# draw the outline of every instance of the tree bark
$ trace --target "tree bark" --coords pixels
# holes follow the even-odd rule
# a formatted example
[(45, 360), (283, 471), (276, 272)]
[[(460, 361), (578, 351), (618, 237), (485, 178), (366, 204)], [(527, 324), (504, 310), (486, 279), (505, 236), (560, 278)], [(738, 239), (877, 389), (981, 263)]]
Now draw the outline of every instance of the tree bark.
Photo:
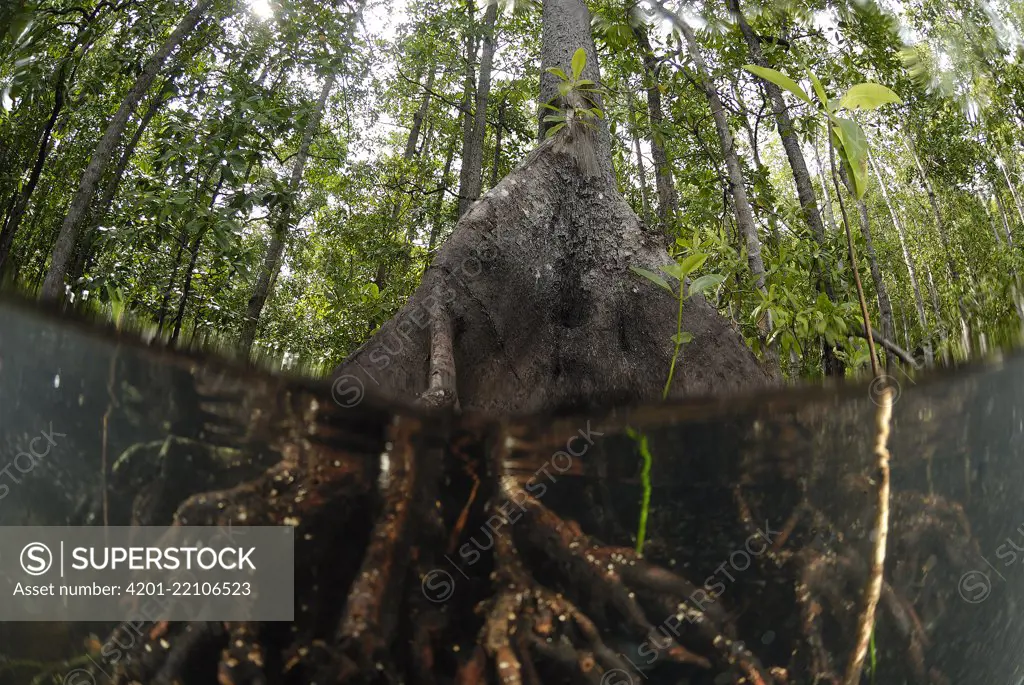
[(925, 337), (923, 345), (926, 366), (930, 367), (934, 365), (934, 360), (931, 342), (931, 333), (927, 320), (924, 303), (913, 260), (908, 247), (904, 228), (891, 200), (887, 188), (887, 181), (882, 177), (868, 146), (868, 159), (877, 180), (892, 221), (897, 232), (905, 264), (908, 270), (910, 280), (915, 299), (915, 303), (920, 326)]
[(1007, 171), (1005, 162), (997, 164), (1001, 170), (1005, 179), (1019, 216), (1023, 228), (1024, 226), (1024, 205), (1019, 197)]
[(675, 188), (673, 174), (664, 145), (664, 115), (658, 79), (658, 64), (645, 26), (641, 21), (631, 22), (632, 31), (640, 50), (644, 72), (645, 88), (648, 106), (651, 151), (655, 172), (656, 188), (658, 196), (658, 216), (663, 232), (669, 232), (672, 221), (679, 211), (678, 194)]
[(481, 27), (482, 31), (482, 52), (478, 79), (477, 80), (473, 116), (469, 117), (467, 112), (467, 121), (471, 123), (471, 134), (460, 173), (459, 212), (460, 216), (466, 212), (471, 205), (479, 199), (482, 187), (483, 151), (486, 129), (486, 116), (490, 92), (491, 76), (495, 48), (494, 35), (497, 12), (497, 2), (490, 2), (487, 7)]
[(80, 181), (78, 189), (63, 221), (51, 258), (51, 262), (42, 287), (41, 298), (48, 300), (59, 300), (63, 298), (65, 276), (82, 226), (101, 177), (113, 154), (131, 115), (170, 55), (202, 19), (215, 0), (199, 0), (192, 10), (187, 13), (155, 53), (149, 58), (132, 88), (122, 101), (118, 110), (107, 126)]
[(8, 257), (14, 239), (40, 177), (50, 150), (50, 145), (53, 129), (64, 107), (66, 95), (66, 72), (69, 62), (65, 59), (59, 70), (54, 89), (54, 105), (40, 137), (37, 156), (29, 177), (0, 232), (0, 279), (4, 272), (4, 264)]
[[(687, 23), (658, 5), (666, 17), (672, 21), (682, 34), (701, 81), (701, 86), (708, 101), (715, 124), (724, 160), (726, 164), (730, 191), (738, 229), (746, 245), (748, 264), (757, 289), (767, 297), (766, 273), (761, 253), (761, 244), (750, 203), (747, 196), (743, 174), (725, 110), (711, 77), (711, 73), (702, 56), (693, 30)], [(772, 323), (766, 311), (757, 324), (765, 342), (772, 329)]]
[(311, 113), (304, 129), (300, 145), (294, 160), (286, 196), (281, 201), (273, 227), (265, 258), (252, 294), (248, 301), (246, 316), (243, 323), (239, 346), (242, 354), (248, 358), (255, 339), (261, 314), (280, 269), (281, 260), (291, 222), (291, 214), (299, 193), (305, 167), (313, 140), (318, 132), (327, 100), (336, 82), (336, 75), (332, 73), (325, 77), (315, 108)]
[(931, 182), (908, 136), (904, 135), (904, 141), (914, 161), (929, 200), (935, 222), (946, 259), (951, 281), (956, 291), (958, 310), (963, 332), (963, 342), (968, 356), (970, 356), (972, 343), (972, 337), (969, 317), (963, 299), (961, 277), (953, 254), (947, 229)]
[(1007, 216), (1004, 205), (997, 187), (993, 183), (993, 194), (1001, 221), (1009, 243), (1012, 247), (1013, 243), (1012, 232)]
[(629, 113), (630, 135), (633, 142), (637, 165), (639, 190), (641, 195), (642, 211), (641, 217), (645, 223), (650, 221), (650, 208), (649, 204), (646, 171), (644, 164), (635, 112), (632, 97), (628, 103), (629, 109)]
[[(540, 103), (552, 104), (560, 108), (565, 105), (558, 91), (560, 79), (546, 70), (550, 68), (560, 68), (567, 74), (571, 74), (571, 61), (576, 50), (582, 48), (586, 55), (586, 63), (581, 77), (601, 85), (601, 75), (596, 50), (589, 26), (590, 15), (584, 0), (549, 0), (542, 3), (542, 56), (540, 83)], [(606, 117), (592, 122), (595, 133), (593, 145), (584, 146), (595, 155), (594, 164), (597, 172), (613, 180), (614, 176), (611, 155), (611, 139)], [(538, 106), (539, 139), (544, 140), (547, 129), (555, 124), (542, 120), (550, 111)], [(595, 105), (604, 111), (603, 98), (598, 94), (591, 94)]]
[(501, 154), (502, 140), (502, 135), (504, 127), (505, 114), (508, 103), (506, 99), (502, 99), (498, 106), (497, 119), (495, 127), (495, 140), (489, 189), (497, 185), (499, 178), (499, 170)]
[(96, 210), (92, 215), (92, 225), (90, 230), (80, 238), (70, 270), (70, 282), (75, 283), (84, 273), (90, 260), (100, 224), (109, 212), (119, 189), (125, 172), (137, 146), (151, 121), (168, 99), (158, 95), (152, 101), (141, 119), (135, 132), (123, 151), (112, 175), (105, 186)]
[[(857, 207), (861, 231), (864, 237), (866, 250), (869, 260), (869, 265), (876, 292), (879, 308), (882, 337), (890, 341), (895, 339), (892, 307), (873, 244), (868, 211), (866, 204), (863, 200), (857, 200)], [(888, 372), (894, 368), (894, 353), (891, 347), (884, 345), (886, 352), (885, 365)]]
[(431, 230), (428, 245), (428, 252), (433, 252), (435, 246), (440, 232), (441, 225), (443, 221), (442, 211), (444, 202), (444, 196), (449, 188), (449, 177), (454, 158), (456, 140), (453, 136), (449, 144), (442, 173), (437, 188), (437, 196), (434, 201), (433, 207), (431, 213)]

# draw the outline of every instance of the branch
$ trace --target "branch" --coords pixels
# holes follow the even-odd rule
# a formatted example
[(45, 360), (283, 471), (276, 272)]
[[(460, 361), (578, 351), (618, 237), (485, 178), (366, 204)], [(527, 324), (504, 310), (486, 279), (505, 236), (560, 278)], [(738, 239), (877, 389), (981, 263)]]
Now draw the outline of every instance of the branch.
[[(874, 341), (896, 356), (902, 361), (914, 369), (919, 369), (920, 366), (911, 354), (883, 336), (882, 333), (872, 327), (872, 337)], [(861, 330), (856, 332), (857, 336), (867, 339), (867, 336), (862, 324)]]

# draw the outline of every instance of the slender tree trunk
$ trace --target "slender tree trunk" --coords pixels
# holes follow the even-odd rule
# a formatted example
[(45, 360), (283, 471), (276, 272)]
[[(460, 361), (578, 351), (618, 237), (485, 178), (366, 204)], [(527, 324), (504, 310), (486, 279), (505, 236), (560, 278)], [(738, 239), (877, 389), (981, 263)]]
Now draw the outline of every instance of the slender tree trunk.
[(429, 111), (431, 95), (436, 75), (436, 67), (432, 67), (429, 73), (420, 105), (413, 117), (413, 121), (403, 156), (406, 161), (411, 160), (416, 154), (423, 123), (425, 120)]
[(946, 259), (951, 281), (956, 291), (958, 309), (963, 333), (963, 341), (968, 357), (971, 353), (972, 337), (968, 315), (963, 298), (961, 277), (953, 255), (947, 229), (933, 187), (913, 146), (908, 137), (904, 133), (904, 141), (914, 161), (929, 200), (935, 222)]
[(504, 127), (505, 114), (507, 107), (507, 100), (503, 99), (498, 106), (497, 116), (498, 116), (495, 128), (495, 140), (489, 188), (493, 188), (497, 185), (499, 178), (499, 172), (502, 144), (502, 135)]
[(815, 162), (818, 169), (820, 182), (822, 186), (824, 199), (823, 204), (824, 213), (829, 225), (832, 234), (839, 233), (833, 212), (831, 194), (824, 170), (822, 166), (816, 143), (814, 147)]
[(225, 178), (222, 173), (211, 196), (209, 204), (209, 215), (207, 220), (198, 232), (191, 249), (190, 259), (175, 320), (174, 328), (169, 341), (172, 344), (176, 342), (179, 336), (191, 290), (192, 281), (195, 273), (195, 268), (201, 249), (202, 242), (214, 221), (213, 212)]
[(1013, 243), (1012, 232), (1007, 216), (1004, 205), (997, 187), (993, 184), (993, 194), (1001, 221), (1009, 243), (1012, 247)]
[(1024, 207), (1009, 176), (1005, 163), (996, 164), (1001, 169), (1005, 179), (1018, 213), (1023, 228), (1024, 226)]
[(678, 214), (679, 206), (672, 170), (664, 145), (664, 115), (658, 79), (658, 63), (651, 44), (646, 26), (639, 22), (631, 22), (632, 31), (641, 52), (651, 134), (649, 138), (655, 173), (656, 188), (658, 196), (658, 216), (663, 233), (670, 230), (672, 220)]
[(54, 105), (40, 137), (37, 156), (29, 177), (0, 232), (0, 277), (4, 276), (4, 264), (7, 259), (14, 239), (40, 177), (50, 150), (50, 146), (53, 129), (64, 107), (66, 95), (66, 73), (69, 61), (65, 60), (60, 67), (54, 88)]
[(104, 187), (103, 193), (95, 211), (93, 212), (91, 229), (81, 236), (70, 271), (70, 282), (75, 283), (84, 273), (91, 259), (100, 224), (109, 212), (119, 189), (125, 172), (137, 146), (151, 121), (168, 99), (159, 96), (153, 99), (139, 123), (135, 132), (123, 151), (119, 159), (112, 176)]
[(286, 196), (282, 201), (273, 224), (272, 233), (263, 264), (252, 294), (249, 299), (240, 337), (240, 348), (243, 355), (248, 357), (255, 339), (261, 314), (280, 269), (281, 260), (291, 222), (291, 214), (299, 193), (305, 167), (313, 140), (319, 129), (327, 100), (335, 84), (336, 75), (332, 73), (325, 77), (317, 103), (306, 124), (300, 144), (293, 163), (292, 171)]
[(948, 338), (946, 332), (945, 325), (942, 316), (941, 304), (931, 271), (929, 266), (925, 263), (926, 274), (933, 308), (937, 323), (938, 331), (942, 345), (942, 355), (944, 363), (948, 365), (950, 361), (948, 348), (945, 344)]
[[(478, 46), (476, 33), (475, 6), (473, 0), (466, 0), (467, 29), (464, 41), (465, 45), (465, 66), (463, 99), (461, 107), (463, 115), (462, 122), (462, 135), (461, 166), (466, 167), (470, 158), (475, 124), (472, 105), (475, 99), (476, 83), (476, 77), (475, 62), (478, 50)], [(461, 217), (469, 206), (463, 195), (466, 185), (466, 174), (465, 170), (460, 170), (460, 179), (457, 216)]]
[(641, 195), (642, 211), (642, 218), (646, 224), (651, 219), (649, 203), (646, 170), (644, 164), (635, 112), (632, 98), (630, 98), (628, 105), (630, 132), (634, 147), (638, 172), (638, 183)]
[(177, 246), (174, 257), (172, 270), (162, 297), (157, 317), (157, 327), (159, 331), (162, 331), (170, 299), (180, 266), (182, 256), (187, 239), (187, 233), (183, 224), (178, 236), (177, 242)]
[[(861, 231), (864, 237), (866, 250), (869, 260), (869, 265), (876, 292), (879, 307), (880, 321), (883, 337), (889, 340), (895, 340), (895, 336), (892, 307), (877, 259), (870, 228), (869, 214), (866, 204), (863, 200), (857, 200), (857, 207)], [(885, 365), (888, 372), (894, 368), (895, 358), (891, 351), (886, 349)]]
[(59, 300), (63, 298), (65, 276), (84, 221), (101, 177), (113, 154), (131, 115), (170, 55), (195, 28), (215, 0), (199, 0), (192, 10), (188, 12), (160, 47), (148, 60), (132, 88), (124, 98), (118, 110), (109, 123), (93, 154), (62, 224), (51, 258), (51, 263), (42, 287), (41, 298), (49, 300)]
[[(794, 179), (798, 198), (805, 221), (809, 227), (819, 248), (819, 253), (824, 254), (827, 243), (817, 199), (803, 153), (786, 103), (780, 88), (770, 81), (762, 80), (769, 97), (778, 132)], [(729, 9), (735, 17), (746, 42), (751, 61), (758, 66), (767, 67), (767, 62), (761, 49), (760, 39), (749, 26), (738, 0), (726, 0)], [(838, 301), (829, 275), (831, 267), (818, 256), (814, 264), (818, 292), (824, 292), (832, 303)], [(836, 356), (832, 347), (822, 338), (823, 365), (826, 375), (841, 376), (845, 373), (844, 366)], [(892, 331), (883, 331), (890, 336)]]
[(431, 214), (431, 229), (428, 246), (428, 252), (433, 252), (435, 246), (440, 232), (441, 225), (443, 221), (442, 211), (444, 202), (444, 194), (448, 191), (449, 183), (449, 177), (454, 158), (456, 139), (453, 137), (449, 143), (445, 163), (437, 189), (437, 193)]
[[(738, 229), (746, 245), (748, 265), (755, 282), (755, 287), (767, 297), (766, 273), (761, 253), (761, 243), (747, 194), (741, 166), (724, 107), (711, 79), (711, 74), (701, 54), (692, 28), (684, 21), (666, 11), (666, 16), (671, 19), (683, 35), (690, 56), (694, 63), (713, 116), (724, 160), (726, 164), (730, 191)], [(770, 317), (766, 312), (758, 322), (762, 337), (766, 340), (772, 329)]]
[(467, 129), (471, 132), (466, 148), (460, 173), (459, 210), (460, 218), (480, 196), (482, 184), (483, 149), (486, 127), (486, 118), (495, 48), (493, 37), (497, 14), (497, 2), (490, 2), (487, 7), (481, 27), (482, 31), (482, 51), (479, 74), (476, 85), (475, 102), (472, 116), (467, 116)]
[(924, 303), (915, 268), (907, 243), (906, 234), (902, 223), (895, 210), (887, 189), (887, 181), (882, 177), (868, 146), (868, 156), (871, 167), (877, 180), (892, 221), (897, 232), (905, 264), (907, 268), (913, 292), (920, 326), (925, 337), (923, 344), (926, 366), (930, 367), (934, 365), (934, 360), (930, 338), (931, 334), (927, 321)]

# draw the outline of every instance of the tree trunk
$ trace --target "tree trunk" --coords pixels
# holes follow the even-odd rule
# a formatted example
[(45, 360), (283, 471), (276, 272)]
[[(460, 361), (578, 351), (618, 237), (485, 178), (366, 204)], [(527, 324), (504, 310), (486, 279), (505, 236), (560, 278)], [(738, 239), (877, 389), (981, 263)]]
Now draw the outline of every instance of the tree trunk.
[(869, 162), (877, 180), (892, 221), (897, 232), (905, 264), (907, 268), (914, 296), (920, 326), (925, 337), (923, 344), (926, 367), (934, 366), (934, 360), (931, 342), (931, 332), (927, 322), (924, 303), (914, 264), (909, 250), (903, 225), (894, 208), (887, 189), (887, 181), (882, 177), (868, 146), (868, 153)]
[[(666, 17), (673, 21), (684, 37), (689, 55), (693, 61), (711, 110), (727, 169), (729, 185), (738, 229), (745, 243), (748, 263), (756, 288), (767, 297), (766, 273), (761, 254), (761, 243), (746, 191), (744, 178), (725, 110), (711, 77), (711, 73), (702, 56), (692, 28), (673, 14), (666, 12)], [(772, 329), (772, 323), (766, 309), (758, 324), (762, 339), (766, 340)]]
[(993, 194), (1001, 221), (1009, 243), (1012, 247), (1013, 243), (1012, 232), (1007, 216), (1004, 205), (997, 187), (993, 184)]
[[(474, 64), (479, 46), (476, 39), (475, 7), (473, 0), (466, 0), (467, 29), (464, 41), (466, 62), (465, 67), (463, 100), (461, 107), (463, 116), (462, 121), (462, 138), (461, 163), (462, 167), (466, 166), (471, 155), (471, 150), (474, 133), (475, 120), (473, 113), (474, 94), (476, 89), (476, 73)], [(460, 170), (460, 180), (458, 204), (458, 218), (462, 216), (470, 205), (463, 196), (463, 192), (466, 187), (466, 174)]]
[(482, 40), (483, 44), (479, 74), (476, 86), (476, 93), (473, 116), (467, 115), (467, 121), (471, 123), (471, 134), (460, 172), (459, 215), (463, 215), (473, 203), (479, 199), (482, 185), (483, 151), (486, 129), (486, 116), (490, 90), (491, 76), (495, 47), (493, 39), (497, 14), (497, 2), (490, 2), (487, 6), (482, 26)]
[(651, 134), (650, 139), (651, 151), (655, 172), (656, 188), (658, 196), (658, 214), (662, 232), (669, 232), (672, 221), (679, 211), (678, 194), (675, 188), (672, 170), (664, 145), (664, 116), (658, 79), (658, 64), (649, 39), (646, 26), (639, 22), (631, 22), (632, 31), (641, 52)]
[(50, 150), (50, 145), (53, 129), (64, 107), (66, 95), (66, 71), (69, 63), (66, 59), (59, 69), (54, 89), (54, 105), (40, 137), (37, 156), (29, 177), (0, 232), (0, 279), (4, 272), (4, 264), (7, 259), (22, 218), (27, 210), (33, 193), (40, 177)]
[[(460, 219), (451, 237), (439, 248), (418, 289), (402, 309), (335, 372), (341, 378), (389, 396), (412, 397), (450, 393), (465, 410), (512, 414), (574, 406), (595, 396), (622, 402), (658, 396), (671, 363), (677, 300), (631, 273), (630, 265), (655, 270), (670, 263), (668, 255), (642, 226), (619, 192), (610, 170), (611, 148), (607, 131), (574, 122), (543, 142)], [(670, 390), (671, 397), (770, 382), (738, 333), (698, 295), (684, 302), (682, 326), (694, 336)], [(572, 54), (581, 46), (589, 55), (584, 78), (601, 80), (587, 11), (581, 0), (544, 0), (542, 66), (569, 70)], [(557, 77), (542, 80), (542, 103), (557, 96)], [(436, 370), (451, 369), (438, 389)]]
[(214, 0), (199, 0), (193, 9), (189, 11), (154, 54), (147, 61), (143, 69), (108, 125), (81, 179), (78, 189), (65, 217), (52, 253), (50, 266), (43, 284), (41, 298), (48, 300), (61, 300), (64, 295), (64, 283), (71, 257), (98, 184), (116, 148), (131, 115), (170, 55), (202, 19)]
[(444, 196), (449, 188), (449, 177), (454, 158), (456, 140), (453, 136), (449, 144), (443, 169), (437, 188), (437, 196), (434, 201), (433, 208), (431, 212), (431, 230), (428, 245), (428, 252), (433, 252), (440, 230), (443, 219), (442, 212), (444, 201)]
[(1024, 227), (1024, 207), (1009, 176), (1005, 163), (1000, 163), (996, 165), (1001, 169), (1015, 205), (1021, 222), (1021, 226)]
[[(789, 111), (780, 88), (769, 80), (761, 79), (771, 102), (772, 109), (777, 128), (794, 180), (798, 198), (804, 218), (819, 248), (819, 252), (824, 253), (827, 243), (817, 199), (806, 163)], [(754, 64), (764, 67), (768, 66), (761, 49), (760, 38), (751, 30), (738, 0), (727, 0), (728, 7), (735, 17), (746, 42), (751, 60)], [(813, 264), (819, 292), (825, 293), (831, 302), (837, 302), (835, 292), (830, 278), (831, 266), (818, 257)], [(823, 355), (823, 365), (826, 375), (842, 377), (845, 372), (844, 366), (836, 356), (832, 347), (823, 338), (821, 343)], [(891, 338), (891, 330), (885, 333)]]
[(641, 195), (642, 211), (641, 217), (645, 223), (650, 222), (650, 209), (648, 197), (647, 179), (640, 142), (638, 129), (632, 97), (628, 102), (630, 133), (633, 142), (637, 165), (639, 190)]
[(157, 96), (152, 101), (141, 119), (135, 132), (123, 151), (112, 176), (108, 181), (95, 211), (92, 215), (92, 225), (90, 230), (80, 238), (70, 270), (70, 282), (75, 283), (84, 273), (90, 261), (100, 225), (110, 210), (121, 184), (125, 172), (138, 144), (151, 121), (167, 101), (165, 97)]
[[(876, 292), (879, 308), (882, 336), (889, 340), (895, 340), (892, 307), (879, 265), (873, 243), (870, 227), (869, 215), (866, 203), (862, 200), (857, 200), (857, 208), (861, 230), (864, 237), (866, 250), (869, 260), (869, 265)], [(885, 366), (887, 371), (891, 372), (894, 367), (895, 358), (891, 350), (886, 348)]]
[(291, 222), (291, 213), (299, 193), (303, 175), (312, 142), (318, 131), (327, 100), (336, 82), (336, 75), (332, 73), (325, 77), (315, 109), (311, 113), (304, 129), (301, 141), (293, 163), (292, 171), (286, 195), (282, 200), (273, 224), (272, 233), (263, 264), (252, 294), (248, 301), (246, 315), (242, 328), (239, 346), (242, 354), (248, 358), (256, 336), (260, 317), (280, 268), (281, 260)]
[(820, 182), (822, 186), (824, 199), (823, 205), (824, 213), (829, 225), (832, 234), (839, 233), (833, 212), (831, 194), (823, 166), (822, 165), (816, 143), (814, 145), (815, 162), (818, 169)]
[(426, 118), (429, 111), (431, 95), (436, 74), (436, 67), (431, 67), (424, 90), (420, 106), (414, 114), (412, 124), (403, 157), (406, 161), (410, 160), (416, 155), (419, 138), (423, 123)]
[(968, 357), (971, 353), (972, 338), (968, 314), (964, 302), (961, 290), (963, 286), (959, 271), (952, 251), (948, 233), (932, 184), (908, 136), (904, 135), (904, 141), (914, 161), (929, 200), (935, 222), (946, 259), (951, 281), (956, 291), (958, 310), (963, 332), (963, 341)]
[(505, 114), (508, 104), (507, 100), (502, 99), (498, 107), (498, 116), (495, 128), (495, 140), (489, 188), (493, 188), (497, 185), (499, 178), (499, 170), (501, 154), (502, 136), (504, 126)]

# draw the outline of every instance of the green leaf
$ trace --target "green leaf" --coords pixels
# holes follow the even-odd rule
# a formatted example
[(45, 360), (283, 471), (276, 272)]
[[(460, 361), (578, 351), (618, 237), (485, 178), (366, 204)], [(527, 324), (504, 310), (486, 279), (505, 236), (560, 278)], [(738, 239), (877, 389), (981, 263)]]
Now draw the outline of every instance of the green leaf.
[(867, 82), (852, 86), (840, 100), (839, 106), (851, 110), (859, 108), (866, 110), (872, 110), (888, 103), (903, 104), (902, 99), (892, 90), (880, 84)]
[(550, 128), (546, 131), (545, 138), (549, 138), (556, 134), (559, 131), (567, 125), (564, 121), (563, 122), (556, 124)]
[(571, 65), (574, 79), (578, 79), (586, 65), (587, 58), (585, 50), (582, 48), (578, 48), (575, 52), (572, 58)]
[(568, 81), (569, 79), (568, 77), (562, 69), (557, 67), (547, 67), (546, 71), (558, 77), (564, 81)]
[(630, 270), (664, 289), (671, 294), (675, 294), (669, 283), (657, 273), (639, 267), (631, 266)]
[(696, 253), (688, 256), (679, 263), (679, 268), (683, 278), (697, 269), (700, 268), (707, 259), (708, 255), (701, 253)]
[(692, 341), (694, 337), (693, 334), (685, 331), (672, 335), (672, 342), (678, 345), (684, 345)]
[(812, 104), (811, 99), (796, 82), (787, 76), (776, 70), (751, 64), (745, 64), (742, 68), (792, 93), (804, 101), (808, 104)]
[(828, 98), (825, 90), (819, 79), (810, 71), (808, 71), (815, 93), (823, 106), (825, 107), (826, 111), (831, 111)]
[(866, 193), (868, 180), (867, 138), (858, 123), (850, 119), (839, 117), (835, 119), (837, 125), (833, 125), (832, 129), (840, 143), (840, 156), (844, 163), (854, 189), (854, 193), (857, 199), (862, 199)]
[(723, 282), (726, 277), (720, 274), (705, 274), (693, 280), (690, 285), (689, 290), (689, 295), (700, 294), (715, 288)]

